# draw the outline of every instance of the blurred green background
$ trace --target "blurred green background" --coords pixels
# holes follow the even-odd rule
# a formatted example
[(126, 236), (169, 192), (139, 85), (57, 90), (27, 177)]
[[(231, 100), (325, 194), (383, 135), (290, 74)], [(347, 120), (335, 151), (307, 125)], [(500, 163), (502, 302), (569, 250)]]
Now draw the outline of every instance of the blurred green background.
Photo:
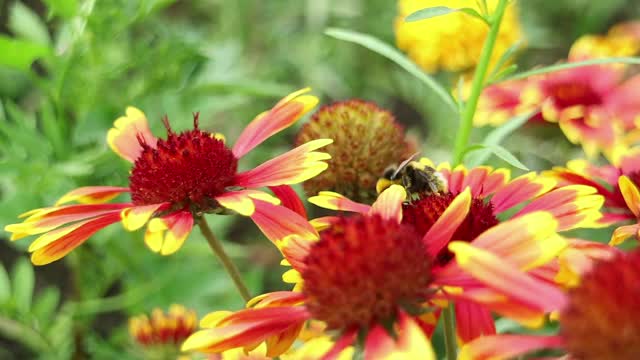
[[(392, 24), (397, 10), (392, 0), (207, 0), (185, 1), (159, 0), (70, 0), (0, 1), (0, 226), (17, 222), (17, 214), (53, 203), (59, 196), (76, 187), (87, 185), (126, 185), (130, 165), (111, 152), (105, 144), (106, 131), (129, 104), (145, 111), (156, 135), (164, 134), (160, 118), (167, 113), (175, 130), (189, 129), (194, 111), (200, 111), (202, 128), (224, 133), (231, 142), (256, 114), (271, 107), (278, 99), (296, 89), (310, 85), (323, 103), (355, 97), (375, 101), (394, 112), (401, 123), (421, 140), (424, 155), (447, 161), (457, 123), (424, 85), (391, 62), (366, 49), (323, 35), (326, 27), (341, 27), (373, 35), (390, 44), (394, 41)], [(98, 233), (62, 261), (32, 270), (25, 250), (30, 241), (1, 241), (0, 296), (0, 359), (24, 358), (81, 359), (135, 358), (126, 328), (127, 317), (177, 302), (196, 309), (200, 316), (214, 309), (239, 309), (243, 304), (197, 230), (193, 232), (183, 249), (171, 257), (161, 257), (145, 249), (140, 232), (128, 233), (116, 224)], [(518, 4), (529, 48), (518, 59), (523, 69), (564, 59), (572, 41), (584, 33), (603, 33), (615, 22), (640, 17), (640, 1), (528, 0)], [(279, 265), (279, 254), (246, 218), (217, 216), (208, 220), (238, 264), (253, 293), (286, 288), (279, 278), (285, 269)], [(544, 169), (580, 155), (554, 127), (520, 131), (503, 144), (532, 169)], [(289, 148), (299, 124), (267, 142), (245, 159), (244, 166), (254, 165)], [(452, 75), (438, 74), (440, 81), (451, 81)], [(478, 130), (474, 136), (479, 139), (486, 130)]]

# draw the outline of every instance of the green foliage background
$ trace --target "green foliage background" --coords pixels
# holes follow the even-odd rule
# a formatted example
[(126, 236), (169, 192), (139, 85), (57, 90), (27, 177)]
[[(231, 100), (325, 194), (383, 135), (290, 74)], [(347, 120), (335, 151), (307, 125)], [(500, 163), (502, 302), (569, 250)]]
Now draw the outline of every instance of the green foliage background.
[[(323, 35), (326, 27), (343, 27), (372, 35), (392, 44), (396, 2), (388, 0), (275, 0), (199, 0), (191, 1), (153, 0), (70, 0), (0, 1), (0, 226), (16, 222), (18, 213), (53, 203), (59, 196), (76, 187), (86, 185), (126, 185), (129, 165), (111, 152), (105, 144), (106, 131), (129, 104), (145, 111), (157, 136), (163, 133), (160, 117), (166, 113), (177, 130), (190, 128), (193, 111), (200, 111), (202, 127), (224, 133), (232, 142), (247, 122), (290, 92), (309, 85), (324, 102), (355, 97), (373, 100), (394, 111), (400, 121), (422, 141), (424, 154), (440, 160), (448, 160), (456, 123), (423, 84), (386, 59), (366, 49)], [(215, 309), (239, 309), (243, 304), (197, 230), (193, 233), (183, 249), (173, 256), (163, 258), (145, 249), (141, 233), (127, 233), (116, 224), (98, 233), (64, 260), (33, 270), (25, 251), (30, 241), (2, 242), (0, 277), (0, 358), (136, 358), (126, 331), (126, 317), (177, 302), (196, 309), (200, 315)], [(584, 33), (601, 33), (618, 21), (640, 17), (640, 1), (526, 0), (519, 5), (529, 47), (518, 60), (524, 69), (564, 58), (572, 41)], [(239, 265), (253, 293), (283, 288), (279, 255), (245, 218), (216, 216), (209, 222)], [(520, 131), (502, 144), (532, 169), (543, 169), (581, 155), (554, 129)], [(249, 156), (242, 166), (250, 167), (289, 148), (296, 127), (271, 140)], [(436, 78), (446, 83), (452, 79), (443, 73)], [(474, 135), (478, 140), (488, 131), (480, 130)]]

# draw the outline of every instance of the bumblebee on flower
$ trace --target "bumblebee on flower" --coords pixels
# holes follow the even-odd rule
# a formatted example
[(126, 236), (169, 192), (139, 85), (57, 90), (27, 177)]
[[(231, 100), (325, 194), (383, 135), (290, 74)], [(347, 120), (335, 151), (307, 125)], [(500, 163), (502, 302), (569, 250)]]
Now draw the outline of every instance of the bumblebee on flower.
[[(144, 113), (133, 107), (127, 108), (125, 116), (117, 119), (107, 137), (108, 143), (114, 152), (133, 164), (129, 179), (129, 187), (97, 186), (83, 187), (72, 191), (61, 197), (54, 206), (28, 211), (20, 216), (26, 218), (22, 223), (9, 225), (4, 229), (12, 233), (11, 239), (15, 240), (31, 235), (42, 234), (29, 247), (33, 264), (42, 265), (60, 259), (104, 227), (120, 221), (129, 232), (147, 225), (144, 241), (152, 251), (167, 255), (175, 252), (181, 247), (202, 213), (231, 210), (245, 216), (255, 215), (257, 202), (279, 203), (278, 199), (257, 188), (298, 183), (316, 175), (326, 169), (327, 154), (313, 151), (333, 142), (328, 139), (319, 139), (301, 145), (250, 170), (238, 172), (238, 160), (268, 138), (288, 127), (317, 104), (318, 98), (306, 94), (310, 89), (303, 89), (289, 95), (281, 100), (270, 110), (259, 115), (246, 127), (232, 147), (228, 147), (222, 135), (204, 131), (199, 128), (198, 114), (194, 114), (194, 129), (175, 134), (166, 117), (163, 121), (167, 131), (167, 139), (156, 138), (151, 132)], [(130, 193), (131, 202), (105, 203), (123, 193)], [(80, 203), (69, 205), (73, 200)]]

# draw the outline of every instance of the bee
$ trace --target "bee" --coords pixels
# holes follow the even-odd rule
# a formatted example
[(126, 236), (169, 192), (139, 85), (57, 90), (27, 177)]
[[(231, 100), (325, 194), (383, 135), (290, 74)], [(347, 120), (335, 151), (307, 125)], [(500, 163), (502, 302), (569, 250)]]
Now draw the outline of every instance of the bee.
[(409, 199), (418, 198), (423, 195), (429, 195), (441, 192), (445, 192), (447, 188), (447, 180), (435, 169), (422, 162), (413, 160), (418, 154), (417, 152), (397, 166), (393, 165), (386, 168), (380, 179), (376, 182), (376, 191), (380, 193), (390, 186), (394, 184), (402, 185), (409, 195)]

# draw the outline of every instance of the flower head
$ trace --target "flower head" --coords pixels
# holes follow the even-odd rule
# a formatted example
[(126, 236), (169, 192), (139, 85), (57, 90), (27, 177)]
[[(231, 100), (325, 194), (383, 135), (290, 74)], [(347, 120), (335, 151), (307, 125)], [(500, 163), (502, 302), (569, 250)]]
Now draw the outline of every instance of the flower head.
[[(371, 206), (354, 202), (336, 193), (325, 192), (309, 200), (319, 205), (358, 213), (349, 217), (342, 215), (324, 218), (314, 223), (323, 227), (316, 235), (300, 220), (297, 226), (275, 227), (267, 218), (256, 222), (272, 229), (264, 232), (272, 237), (297, 275), (296, 291), (262, 294), (246, 304), (248, 308), (234, 313), (216, 312), (209, 314), (201, 324), (205, 329), (196, 333), (185, 342), (183, 349), (216, 353), (235, 347), (250, 347), (265, 340), (268, 347), (267, 355), (276, 356), (288, 349), (305, 323), (310, 320), (320, 320), (327, 324), (328, 330), (337, 334), (336, 342), (325, 356), (335, 355), (350, 345), (356, 346), (357, 335), (364, 337), (364, 359), (373, 359), (391, 355), (432, 359), (433, 353), (427, 338), (432, 334), (439, 313), (438, 304), (455, 298), (459, 332), (465, 342), (477, 335), (495, 333), (490, 311), (519, 315), (521, 321), (539, 323), (548, 309), (537, 296), (541, 295), (556, 298), (553, 288), (536, 287), (536, 296), (522, 286), (512, 287), (524, 277), (508, 278), (506, 284), (494, 278), (476, 281), (464, 274), (456, 261), (451, 261), (442, 266), (432, 266), (432, 260), (450, 241), (452, 235), (468, 214), (471, 201), (471, 191), (467, 189), (458, 194), (426, 234), (419, 233), (414, 226), (403, 224), (403, 204), (407, 195), (401, 185), (390, 185)], [(543, 264), (554, 256), (564, 244), (554, 233), (559, 223), (549, 213), (535, 212), (495, 226), (479, 234), (468, 246), (489, 257), (508, 259), (511, 266), (501, 269), (507, 273), (513, 269), (529, 269)], [(448, 247), (463, 254), (464, 242), (454, 242)]]
[(632, 21), (615, 25), (610, 29), (606, 35), (585, 35), (576, 40), (569, 51), (569, 61), (577, 61), (597, 58), (634, 56), (640, 51), (640, 22), (636, 21)]
[(616, 224), (621, 224), (630, 220), (637, 224), (620, 226), (613, 233), (610, 244), (617, 245), (630, 237), (637, 237), (640, 227), (637, 223), (640, 218), (640, 193), (638, 189), (640, 185), (640, 148), (635, 147), (624, 153), (612, 164), (600, 166), (596, 166), (585, 160), (573, 160), (567, 163), (567, 167), (557, 167), (544, 174), (558, 180), (561, 185), (579, 184), (593, 187), (605, 199), (603, 215), (597, 222), (603, 226), (608, 226)]
[(413, 152), (415, 146), (405, 139), (403, 127), (394, 119), (392, 114), (373, 103), (360, 100), (347, 100), (322, 107), (314, 114), (310, 121), (301, 128), (296, 140), (297, 145), (317, 139), (330, 138), (335, 141), (324, 149), (332, 158), (326, 171), (319, 175), (304, 182), (305, 192), (310, 196), (315, 195), (320, 191), (325, 190), (338, 192), (360, 202), (371, 203), (375, 200), (376, 194), (375, 183), (388, 165), (401, 162)]
[(306, 297), (306, 306), (313, 318), (324, 321), (330, 329), (366, 328), (372, 324), (393, 320), (396, 316), (400, 304), (408, 310), (418, 308), (426, 296), (425, 292), (431, 282), (430, 261), (420, 235), (412, 227), (400, 224), (392, 219), (383, 219), (380, 215), (368, 216), (339, 217), (327, 230), (321, 232), (319, 241), (312, 246), (304, 261), (304, 269), (301, 275), (304, 282), (303, 292)]
[(460, 354), (460, 360), (507, 359), (533, 351), (548, 348), (564, 349), (568, 354), (568, 358), (590, 360), (635, 359), (640, 352), (640, 278), (640, 251), (636, 250), (630, 253), (619, 252), (607, 258), (595, 261), (590, 271), (582, 275), (581, 283), (563, 295), (564, 299), (556, 305), (559, 315), (560, 334), (552, 336), (510, 335), (499, 335), (480, 338), (467, 345)]
[[(395, 21), (395, 29), (397, 46), (408, 54), (410, 58), (428, 72), (435, 72), (439, 70), (452, 71), (463, 71), (474, 67), (479, 59), (483, 44), (489, 29), (485, 23), (478, 19), (463, 12), (458, 12), (417, 22), (405, 22), (405, 18), (412, 13), (425, 8), (439, 6), (447, 6), (453, 8), (471, 8), (477, 11), (481, 11), (478, 2), (473, 0), (457, 0), (453, 1), (431, 0), (398, 0), (398, 15)], [(492, 56), (494, 62), (521, 37), (521, 30), (515, 5), (511, 4), (507, 8), (502, 21)], [(490, 14), (497, 5), (498, 0), (491, 0), (487, 3)]]
[[(12, 233), (12, 241), (30, 235), (43, 234), (28, 247), (34, 264), (42, 265), (60, 259), (101, 229), (120, 220), (126, 229), (132, 231), (147, 225), (145, 242), (151, 250), (166, 255), (177, 251), (187, 238), (194, 224), (202, 214), (233, 211), (246, 216), (256, 215), (256, 202), (270, 202), (277, 205), (280, 200), (256, 188), (299, 183), (322, 172), (328, 165), (324, 162), (330, 155), (313, 151), (332, 142), (327, 139), (318, 139), (301, 145), (250, 170), (238, 172), (238, 162), (244, 155), (271, 136), (290, 126), (317, 103), (317, 97), (303, 94), (309, 90), (304, 89), (285, 97), (270, 110), (259, 115), (244, 129), (233, 147), (227, 146), (222, 135), (201, 130), (197, 113), (194, 117), (194, 129), (177, 134), (172, 130), (167, 119), (163, 119), (167, 132), (167, 139), (157, 138), (151, 133), (145, 115), (138, 109), (128, 108), (125, 116), (117, 119), (106, 137), (110, 146), (119, 156), (133, 163), (128, 187), (95, 186), (79, 188), (64, 195), (54, 206), (30, 211), (22, 215), (25, 219), (22, 223), (9, 225), (4, 229)], [(130, 192), (131, 201), (122, 203), (104, 203), (125, 192)], [(81, 203), (69, 205), (73, 200)], [(287, 221), (283, 218), (275, 221)]]
[(181, 305), (173, 304), (166, 313), (157, 308), (153, 310), (150, 317), (143, 315), (134, 316), (129, 319), (129, 332), (132, 338), (140, 345), (144, 347), (148, 347), (168, 345), (177, 348), (197, 329), (197, 317), (195, 312)]

